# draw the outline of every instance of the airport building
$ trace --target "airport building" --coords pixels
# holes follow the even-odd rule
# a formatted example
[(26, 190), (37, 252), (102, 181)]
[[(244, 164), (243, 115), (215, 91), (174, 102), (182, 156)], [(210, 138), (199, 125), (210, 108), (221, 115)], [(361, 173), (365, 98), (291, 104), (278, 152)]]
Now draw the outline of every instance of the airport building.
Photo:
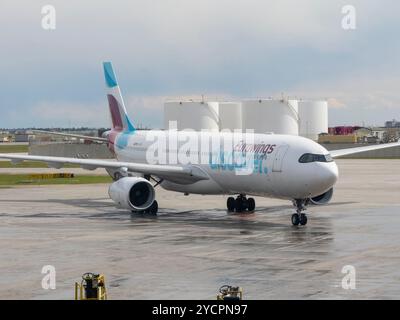
[(328, 130), (328, 134), (320, 134), (318, 141), (320, 143), (384, 143), (395, 142), (399, 140), (400, 134), (400, 128), (392, 127), (370, 127), (348, 126), (339, 126), (337, 127), (330, 127)]
[[(49, 134), (36, 134), (34, 138), (29, 140), (29, 155), (44, 155), (62, 157), (90, 158), (105, 159), (109, 159), (114, 157), (108, 148), (106, 144), (95, 142), (91, 140), (81, 139), (73, 137), (65, 137)], [(100, 136), (107, 129), (101, 129), (97, 130), (91, 129), (86, 130), (69, 130), (67, 133), (90, 136)], [(64, 130), (56, 130), (61, 132)]]

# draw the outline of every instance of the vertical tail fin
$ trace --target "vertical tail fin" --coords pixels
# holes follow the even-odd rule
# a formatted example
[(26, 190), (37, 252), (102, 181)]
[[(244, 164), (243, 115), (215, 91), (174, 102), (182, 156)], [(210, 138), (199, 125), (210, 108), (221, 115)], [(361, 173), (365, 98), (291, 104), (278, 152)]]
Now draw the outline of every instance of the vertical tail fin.
[(113, 129), (118, 131), (131, 132), (135, 131), (135, 129), (127, 114), (127, 113), (120, 90), (111, 62), (103, 62), (104, 75), (107, 88), (107, 95), (109, 106), (112, 122)]

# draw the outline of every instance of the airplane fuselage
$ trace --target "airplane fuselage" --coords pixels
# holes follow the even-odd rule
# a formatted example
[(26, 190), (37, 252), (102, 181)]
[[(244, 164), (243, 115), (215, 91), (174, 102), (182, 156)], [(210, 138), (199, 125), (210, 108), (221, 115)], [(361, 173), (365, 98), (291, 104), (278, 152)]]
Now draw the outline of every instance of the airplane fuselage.
[[(308, 139), (296, 136), (268, 134), (241, 134), (225, 132), (153, 131), (136, 131), (132, 133), (111, 132), (109, 145), (119, 161), (145, 163), (189, 166), (204, 173), (209, 179), (189, 183), (185, 181), (164, 179), (160, 186), (166, 189), (178, 192), (200, 194), (243, 194), (284, 199), (302, 199), (320, 195), (332, 188), (338, 177), (338, 169), (334, 161), (330, 159), (329, 152), (320, 145)], [(329, 161), (316, 161), (301, 163), (298, 159), (307, 154), (326, 156)]]

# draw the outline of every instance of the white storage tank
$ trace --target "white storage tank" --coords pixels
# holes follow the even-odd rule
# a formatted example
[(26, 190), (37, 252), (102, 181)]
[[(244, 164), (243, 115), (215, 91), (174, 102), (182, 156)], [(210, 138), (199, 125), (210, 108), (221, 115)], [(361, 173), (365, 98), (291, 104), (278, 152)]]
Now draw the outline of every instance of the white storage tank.
[(241, 102), (219, 102), (219, 126), (220, 130), (232, 130), (230, 131), (238, 130), (242, 130), (242, 106)]
[[(178, 123), (180, 122), (180, 117), (179, 119), (181, 106), (179, 103), (175, 102), (165, 102), (164, 105), (164, 128), (165, 130), (172, 129), (178, 129), (174, 127), (173, 126), (177, 126), (177, 123)], [(176, 123), (176, 124), (174, 124), (173, 123), (171, 128), (169, 128), (169, 121), (175, 121)]]
[(200, 101), (202, 102), (188, 101), (177, 101), (173, 102), (166, 102), (164, 105), (164, 128), (168, 130), (169, 121), (177, 121), (177, 130), (182, 130), (189, 129), (197, 131), (206, 130), (219, 130), (218, 102), (208, 102)]
[(290, 107), (294, 109), (292, 110), (296, 113), (297, 117), (298, 118), (299, 118), (298, 113), (298, 100), (294, 99), (289, 99), (288, 102)]
[(299, 135), (299, 129), (298, 121), (297, 100), (290, 100), (290, 101), (283, 99), (279, 100), (271, 99), (261, 99), (259, 100), (246, 100), (242, 102), (242, 108), (243, 130), (248, 129), (253, 129), (255, 133), (264, 133), (269, 132), (277, 134)]
[(328, 102), (325, 100), (312, 101), (310, 100), (299, 100), (299, 134), (304, 137), (317, 141), (319, 133), (328, 133)]

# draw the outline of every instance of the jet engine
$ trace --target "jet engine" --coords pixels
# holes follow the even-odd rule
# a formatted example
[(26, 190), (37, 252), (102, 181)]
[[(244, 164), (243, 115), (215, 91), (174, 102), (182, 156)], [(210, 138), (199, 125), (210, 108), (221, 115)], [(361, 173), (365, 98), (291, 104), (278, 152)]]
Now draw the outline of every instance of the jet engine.
[(333, 194), (333, 188), (331, 188), (331, 189), (324, 193), (320, 195), (316, 196), (312, 198), (310, 198), (310, 202), (315, 205), (323, 205), (329, 203), (329, 202), (332, 198)]
[(124, 177), (115, 182), (110, 185), (109, 190), (109, 195), (112, 200), (120, 207), (126, 209), (138, 211), (145, 210), (151, 206), (155, 200), (155, 192), (154, 188), (151, 183), (147, 180), (143, 178), (137, 177)]

